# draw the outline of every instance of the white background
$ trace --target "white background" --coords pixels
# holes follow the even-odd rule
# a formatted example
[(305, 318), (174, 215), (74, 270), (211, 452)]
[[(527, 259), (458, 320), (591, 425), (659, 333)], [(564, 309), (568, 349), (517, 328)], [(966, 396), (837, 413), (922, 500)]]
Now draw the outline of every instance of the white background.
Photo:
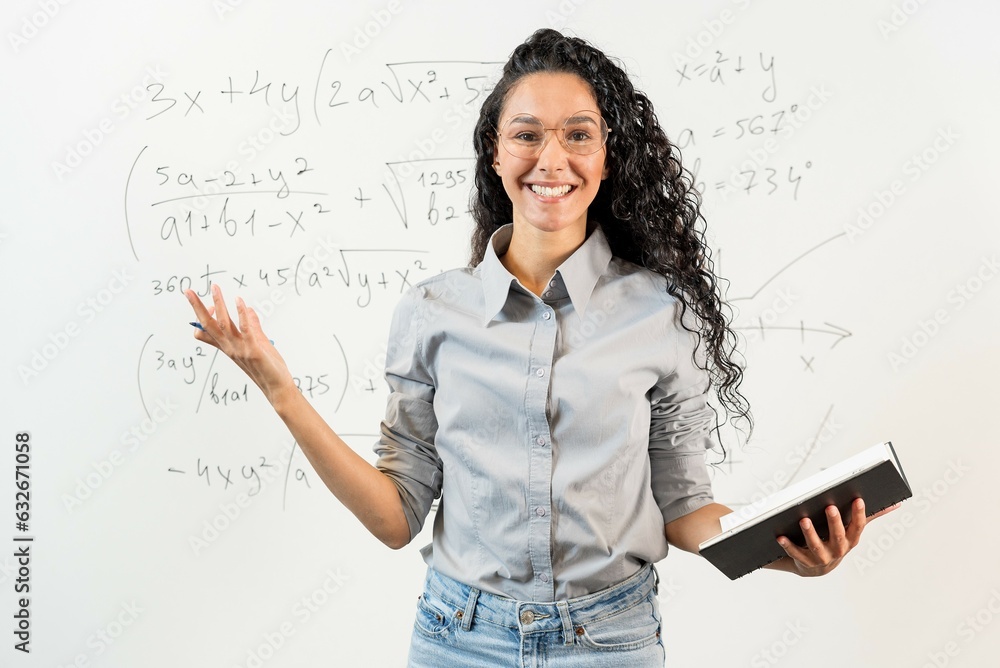
[[(226, 358), (198, 357), (190, 309), (176, 288), (184, 275), (202, 290), (207, 265), (232, 301), (237, 293), (266, 313), (265, 328), (332, 426), (369, 460), (386, 394), (380, 366), (390, 312), (405, 283), (467, 261), (471, 130), (481, 85), (535, 27), (551, 26), (583, 36), (623, 62), (703, 185), (711, 240), (745, 340), (746, 383), (757, 426), (749, 444), (727, 430), (728, 458), (716, 471), (716, 497), (733, 506), (883, 440), (894, 441), (914, 490), (914, 499), (867, 530), (861, 546), (829, 577), (809, 581), (766, 571), (732, 582), (692, 555), (673, 553), (659, 566), (668, 666), (984, 666), (1000, 652), (1000, 590), (990, 481), (1000, 461), (994, 442), (999, 229), (996, 203), (997, 11), (987, 2), (583, 2), (267, 3), (92, 3), (16, 2), (2, 24), (4, 217), (0, 218), (0, 281), (4, 296), (0, 485), (0, 601), (3, 666), (403, 666), (424, 566), (418, 552), (429, 532), (398, 553), (383, 548), (327, 492), (258, 392)], [(14, 652), (15, 583), (13, 439), (23, 429), (31, 433), (31, 655)], [(195, 224), (162, 238), (165, 221), (190, 214)], [(178, 182), (180, 173), (195, 175), (199, 188)], [(432, 190), (438, 220), (428, 219)]]

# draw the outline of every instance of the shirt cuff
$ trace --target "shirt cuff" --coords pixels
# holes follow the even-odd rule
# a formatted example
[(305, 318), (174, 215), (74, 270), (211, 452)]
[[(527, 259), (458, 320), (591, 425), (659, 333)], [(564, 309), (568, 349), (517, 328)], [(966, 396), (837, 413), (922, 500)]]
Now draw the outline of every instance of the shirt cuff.
[(651, 483), (654, 496), (663, 517), (664, 524), (668, 523), (713, 502), (714, 498), (704, 452), (678, 457), (651, 457)]

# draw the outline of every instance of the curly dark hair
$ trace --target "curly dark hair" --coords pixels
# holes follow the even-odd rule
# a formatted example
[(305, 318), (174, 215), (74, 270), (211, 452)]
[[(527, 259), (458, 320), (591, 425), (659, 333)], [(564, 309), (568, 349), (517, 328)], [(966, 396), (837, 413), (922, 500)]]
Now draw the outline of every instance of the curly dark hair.
[[(542, 28), (515, 49), (503, 70), (502, 76), (482, 105), (473, 138), (476, 154), (475, 189), (472, 195), (472, 214), (476, 225), (472, 237), (471, 266), (482, 261), (489, 238), (499, 227), (512, 221), (513, 206), (493, 165), (499, 117), (510, 91), (523, 76), (541, 72), (575, 73), (590, 86), (601, 114), (612, 129), (607, 142), (609, 172), (587, 214), (602, 227), (614, 255), (667, 277), (669, 293), (681, 302), (682, 326), (698, 336), (698, 345), (705, 353), (704, 365), (721, 405), (735, 425), (740, 419), (746, 421), (748, 437), (753, 425), (749, 404), (738, 389), (744, 374), (734, 359), (737, 339), (730, 326), (730, 310), (724, 302), (705, 237), (705, 221), (700, 211), (701, 199), (691, 177), (681, 165), (679, 149), (670, 142), (658, 122), (650, 100), (633, 85), (624, 69), (584, 40)], [(684, 314), (690, 309), (696, 316), (696, 329), (690, 329)]]

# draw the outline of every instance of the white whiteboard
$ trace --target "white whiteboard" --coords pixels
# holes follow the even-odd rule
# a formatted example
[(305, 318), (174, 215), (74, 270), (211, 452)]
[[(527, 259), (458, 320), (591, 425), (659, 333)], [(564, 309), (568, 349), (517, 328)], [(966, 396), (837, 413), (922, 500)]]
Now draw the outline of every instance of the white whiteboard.
[[(2, 53), (5, 214), (0, 220), (0, 274), (5, 293), (2, 439), (31, 432), (31, 518), (27, 533), (15, 530), (14, 448), (2, 459), (0, 607), (8, 626), (0, 664), (20, 666), (403, 666), (424, 566), (418, 552), (429, 532), (398, 553), (383, 548), (325, 490), (266, 403), (232, 364), (195, 345), (180, 284), (204, 290), (206, 274), (265, 313), (265, 326), (316, 407), (368, 459), (387, 395), (380, 364), (391, 310), (406, 284), (467, 261), (471, 131), (482, 89), (514, 47), (538, 26), (558, 27), (589, 39), (624, 62), (703, 185), (710, 233), (746, 341), (747, 381), (758, 430), (716, 473), (716, 497), (734, 505), (885, 439), (894, 441), (916, 497), (866, 532), (863, 544), (834, 575), (811, 582), (767, 571), (732, 583), (693, 556), (673, 552), (660, 566), (668, 666), (983, 666), (1000, 651), (999, 537), (980, 519), (998, 508), (989, 481), (1000, 463), (995, 434), (1000, 235), (996, 203), (998, 10), (988, 2), (608, 2), (569, 0), (488, 5), (453, 2), (266, 3), (262, 2), (82, 3), (30, 0), (10, 4)], [(30, 568), (31, 654), (14, 651), (17, 570), (14, 536), (34, 535)]]

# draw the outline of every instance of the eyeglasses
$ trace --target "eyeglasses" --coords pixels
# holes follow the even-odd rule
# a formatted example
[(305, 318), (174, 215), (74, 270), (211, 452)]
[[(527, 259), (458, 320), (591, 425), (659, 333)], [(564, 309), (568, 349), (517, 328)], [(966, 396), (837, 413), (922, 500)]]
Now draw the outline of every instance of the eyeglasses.
[(497, 133), (503, 147), (514, 156), (522, 158), (530, 158), (539, 154), (547, 143), (547, 132), (552, 131), (566, 150), (577, 155), (588, 155), (598, 152), (604, 146), (611, 131), (602, 117), (592, 111), (578, 111), (566, 119), (559, 128), (546, 128), (539, 119), (530, 114), (516, 114), (506, 121)]

